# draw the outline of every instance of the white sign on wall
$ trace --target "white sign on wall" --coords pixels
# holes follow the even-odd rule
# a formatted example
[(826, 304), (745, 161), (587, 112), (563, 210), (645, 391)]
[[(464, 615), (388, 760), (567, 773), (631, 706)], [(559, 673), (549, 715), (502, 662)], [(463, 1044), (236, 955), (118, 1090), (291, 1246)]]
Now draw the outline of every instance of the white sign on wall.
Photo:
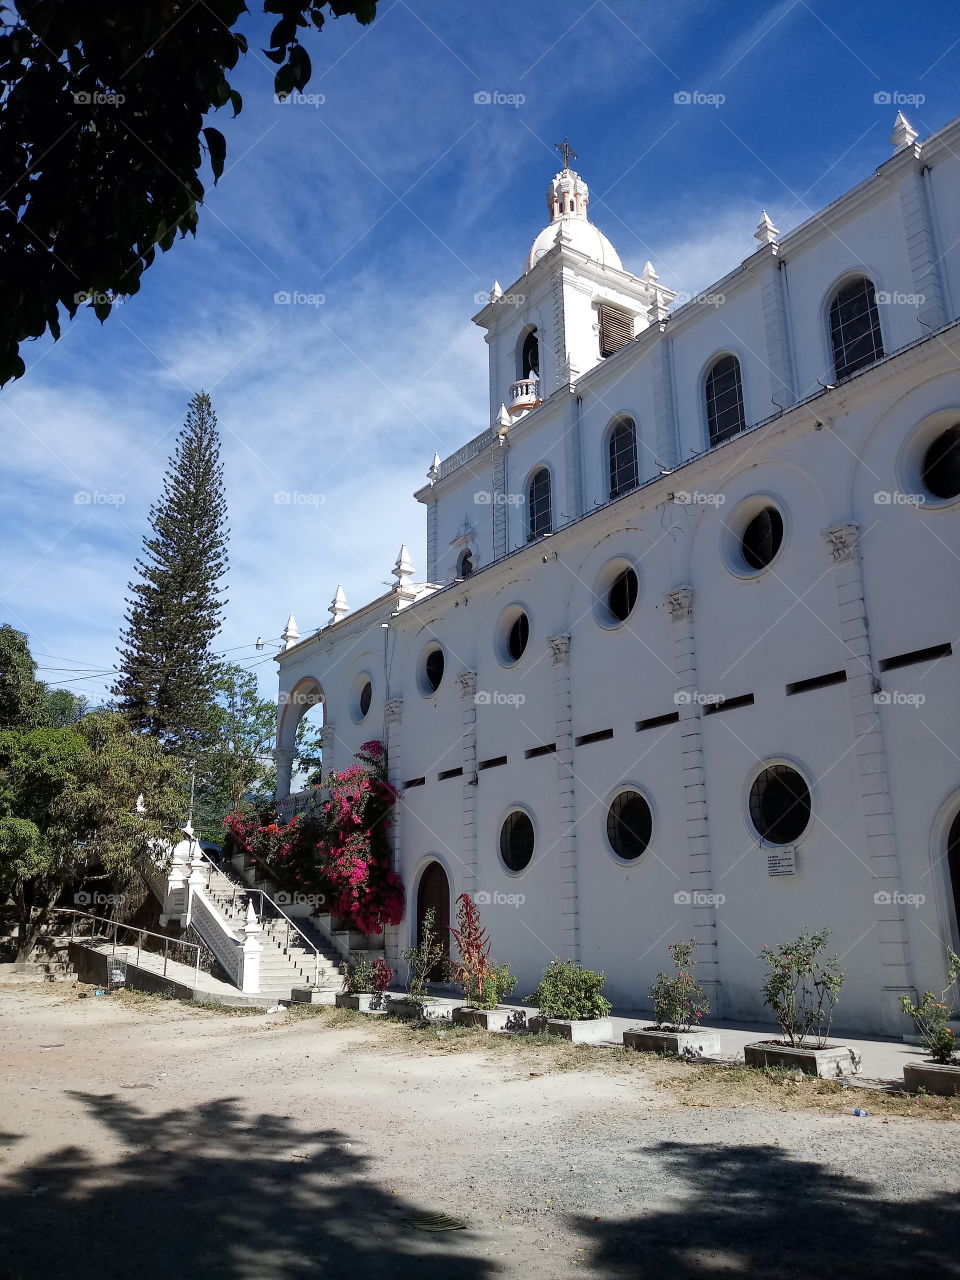
[(790, 846), (767, 849), (767, 870), (768, 876), (775, 876), (794, 875), (796, 871), (795, 847)]

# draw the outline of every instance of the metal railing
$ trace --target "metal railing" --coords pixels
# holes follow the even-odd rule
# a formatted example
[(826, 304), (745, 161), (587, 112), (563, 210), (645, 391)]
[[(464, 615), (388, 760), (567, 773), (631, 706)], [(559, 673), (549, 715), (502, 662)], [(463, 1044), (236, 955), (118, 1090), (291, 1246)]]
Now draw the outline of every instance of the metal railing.
[[(231, 907), (236, 911), (238, 898), (246, 899), (240, 909), (241, 914), (245, 914), (247, 903), (256, 895), (260, 900), (260, 908), (257, 914), (261, 922), (271, 919), (281, 919), (284, 923), (283, 933), (284, 937), (283, 949), (289, 954), (291, 931), (299, 938), (302, 947), (313, 954), (314, 964), (314, 974), (313, 985), (318, 987), (321, 958), (323, 954), (320, 949), (268, 894), (261, 890), (234, 883), (225, 871), (214, 862), (205, 851), (201, 850), (202, 855), (212, 868), (231, 882), (231, 892), (228, 899)], [(210, 889), (208, 883), (208, 890), (216, 903), (218, 895), (227, 899), (227, 890)]]
[[(120, 929), (137, 935), (135, 966), (139, 964), (141, 951), (146, 949), (141, 946), (141, 938), (148, 937), (160, 939), (164, 944), (163, 959), (163, 977), (167, 976), (170, 947), (185, 947), (195, 951), (194, 972), (194, 989), (198, 986), (200, 967), (201, 947), (197, 944), (170, 938), (168, 936), (72, 908), (54, 908), (58, 914), (67, 914), (71, 915), (69, 939), (73, 942), (76, 938), (75, 924), (78, 917), (95, 924), (105, 925), (113, 936), (101, 939), (111, 943), (111, 955), (115, 954), (119, 945), (128, 951), (133, 944), (117, 944), (117, 934)], [(96, 935), (91, 932), (89, 936), (92, 940)], [(151, 951), (146, 954), (157, 954)]]

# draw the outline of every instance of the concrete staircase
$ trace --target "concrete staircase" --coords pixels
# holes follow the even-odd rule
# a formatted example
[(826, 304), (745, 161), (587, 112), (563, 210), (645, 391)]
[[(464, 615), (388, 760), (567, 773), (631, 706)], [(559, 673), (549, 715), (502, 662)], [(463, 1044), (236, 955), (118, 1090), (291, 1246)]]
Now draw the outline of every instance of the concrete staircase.
[[(260, 917), (263, 952), (260, 961), (260, 986), (262, 991), (289, 991), (292, 987), (317, 985), (324, 988), (341, 987), (342, 979), (339, 967), (342, 961), (336, 950), (309, 919), (298, 919), (292, 924), (277, 911), (267, 890), (260, 884), (248, 886), (261, 889), (266, 897), (254, 900), (254, 908)], [(207, 893), (233, 929), (239, 930), (244, 923), (248, 897), (243, 884), (239, 884), (222, 871), (211, 869)], [(316, 948), (317, 955), (308, 944)]]

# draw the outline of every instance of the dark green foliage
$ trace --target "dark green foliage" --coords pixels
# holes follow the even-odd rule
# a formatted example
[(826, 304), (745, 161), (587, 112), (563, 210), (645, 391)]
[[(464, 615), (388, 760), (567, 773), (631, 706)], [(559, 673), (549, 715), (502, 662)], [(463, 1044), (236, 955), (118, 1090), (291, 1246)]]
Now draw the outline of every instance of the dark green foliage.
[[(153, 263), (157, 247), (168, 251), (178, 235), (195, 234), (204, 191), (200, 176), (207, 155), (215, 182), (225, 170), (226, 141), (219, 129), (203, 124), (206, 115), (228, 105), (236, 116), (243, 102), (226, 77), (249, 48), (245, 36), (235, 29), (247, 9), (242, 0), (20, 0), (0, 7), (0, 291), (0, 384), (24, 373), (19, 344), (48, 332), (59, 338), (61, 306), (72, 318), (80, 305), (90, 305), (102, 323), (116, 300), (139, 292), (141, 274)], [(311, 75), (310, 59), (298, 40), (302, 28), (322, 28), (326, 11), (370, 23), (376, 14), (376, 0), (264, 0), (263, 10), (278, 17), (265, 55), (276, 64), (275, 91), (282, 96), (304, 88)]]
[(121, 670), (112, 694), (133, 727), (159, 739), (165, 747), (189, 759), (211, 734), (216, 681), (222, 672), (210, 649), (219, 628), (224, 601), (219, 583), (227, 567), (226, 506), (216, 418), (208, 396), (201, 392), (191, 399), (187, 419), (166, 472), (161, 499), (150, 511), (151, 533), (143, 539), (143, 558), (137, 561), (140, 579), (129, 587), (126, 628), (120, 642)]
[(35, 679), (35, 663), (30, 653), (26, 636), (5, 623), (0, 629), (0, 729), (38, 727), (43, 721), (44, 686)]

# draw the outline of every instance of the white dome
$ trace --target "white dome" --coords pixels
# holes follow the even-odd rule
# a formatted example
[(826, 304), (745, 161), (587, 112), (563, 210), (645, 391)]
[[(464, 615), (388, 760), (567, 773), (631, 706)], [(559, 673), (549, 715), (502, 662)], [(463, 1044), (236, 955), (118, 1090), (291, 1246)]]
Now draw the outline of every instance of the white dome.
[(554, 246), (560, 233), (565, 233), (565, 243), (575, 250), (604, 265), (619, 270), (623, 270), (621, 259), (607, 237), (594, 225), (584, 218), (576, 216), (564, 216), (545, 227), (537, 236), (529, 253), (526, 270), (530, 270), (540, 258)]

